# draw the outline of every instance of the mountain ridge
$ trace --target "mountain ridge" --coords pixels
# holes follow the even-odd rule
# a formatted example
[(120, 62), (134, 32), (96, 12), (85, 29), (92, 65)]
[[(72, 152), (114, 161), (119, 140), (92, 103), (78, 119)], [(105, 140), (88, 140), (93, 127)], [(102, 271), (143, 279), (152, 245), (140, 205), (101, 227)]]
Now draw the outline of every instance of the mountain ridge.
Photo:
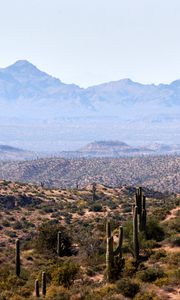
[[(44, 151), (44, 149), (50, 152), (56, 151), (69, 150), (73, 151), (87, 143), (93, 140), (118, 140), (122, 139), (135, 144), (139, 144), (156, 142), (165, 143), (175, 143), (180, 136), (180, 124), (179, 120), (180, 112), (180, 80), (175, 80), (170, 85), (160, 84), (159, 85), (151, 84), (147, 85), (135, 82), (130, 79), (123, 79), (90, 87), (85, 89), (73, 84), (68, 84), (64, 83), (60, 80), (41, 71), (32, 64), (25, 60), (21, 60), (6, 68), (0, 68), (0, 130), (1, 142), (5, 144), (10, 144), (12, 140), (18, 147), (30, 149), (34, 151)], [(65, 144), (66, 148), (62, 145)]]
[(61, 81), (58, 77), (53, 77), (55, 76), (50, 75), (46, 72), (45, 71), (41, 71), (38, 67), (29, 61), (25, 59), (15, 61), (13, 64), (9, 65), (6, 67), (0, 68), (0, 71), (4, 71), (10, 70), (15, 68), (19, 69), (23, 67), (24, 67), (27, 69), (36, 70), (36, 72), (43, 74), (58, 80), (59, 81), (67, 85), (74, 85), (78, 87), (83, 90), (86, 90), (95, 87), (109, 84), (118, 83), (131, 83), (143, 86), (153, 86), (157, 87), (162, 86), (167, 86), (179, 84), (180, 86), (180, 78), (174, 80), (169, 83), (161, 83), (161, 82), (156, 84), (154, 83), (143, 83), (136, 81), (135, 81), (130, 78), (123, 78), (115, 80), (104, 82), (97, 84), (91, 85), (85, 88), (86, 87), (81, 87), (77, 84), (73, 83), (65, 83)]

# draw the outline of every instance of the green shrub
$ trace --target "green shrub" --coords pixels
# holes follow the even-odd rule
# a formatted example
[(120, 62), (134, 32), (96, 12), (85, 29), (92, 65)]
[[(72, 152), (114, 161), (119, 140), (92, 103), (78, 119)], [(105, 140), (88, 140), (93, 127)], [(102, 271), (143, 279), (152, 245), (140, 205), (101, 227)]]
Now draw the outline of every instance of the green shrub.
[(173, 236), (172, 238), (171, 236), (170, 242), (173, 247), (180, 247), (180, 236)]
[(168, 208), (164, 207), (159, 207), (153, 210), (153, 217), (154, 217), (158, 220), (164, 220), (169, 213), (170, 215), (170, 212)]
[(180, 268), (176, 268), (178, 269), (171, 271), (168, 275), (170, 282), (175, 285), (178, 285), (180, 281)]
[(146, 282), (152, 282), (159, 278), (161, 278), (165, 276), (164, 271), (159, 268), (148, 268), (148, 269), (141, 271), (140, 270), (137, 274), (137, 278), (138, 278), (143, 281)]
[(146, 229), (146, 235), (147, 239), (152, 240), (150, 239), (157, 241), (162, 241), (164, 239), (165, 235), (163, 228), (161, 227), (159, 223), (156, 219), (150, 218), (147, 224)]
[(131, 260), (126, 260), (125, 264), (124, 273), (123, 271), (124, 276), (128, 276), (132, 277), (136, 272), (137, 270), (137, 266), (135, 266), (134, 262)]
[(50, 286), (47, 291), (46, 299), (51, 300), (69, 300), (70, 298), (68, 291), (63, 287), (51, 286)]
[(26, 283), (24, 279), (20, 278), (17, 277), (14, 273), (9, 265), (3, 265), (0, 269), (0, 291), (6, 290), (10, 291), (14, 291), (18, 287), (22, 286)]
[(138, 293), (140, 288), (139, 289), (139, 285), (132, 280), (127, 278), (124, 278), (120, 280), (117, 283), (117, 288), (118, 292), (119, 292), (126, 297), (130, 297), (132, 298)]
[(38, 230), (38, 236), (37, 234), (35, 245), (37, 250), (42, 253), (48, 251), (56, 253), (57, 249), (57, 235), (60, 230), (61, 233), (61, 247), (60, 256), (68, 256), (72, 254), (72, 244), (70, 239), (64, 227), (63, 227), (58, 224), (51, 224), (50, 222), (46, 222), (41, 225)]
[(52, 275), (53, 283), (56, 285), (61, 285), (65, 287), (69, 287), (73, 282), (79, 270), (79, 266), (71, 262), (66, 262), (61, 266), (53, 270)]
[(169, 267), (173, 266), (180, 267), (180, 252), (176, 252), (178, 253), (172, 253), (167, 256), (165, 260), (165, 263), (167, 263), (171, 266)]
[(99, 212), (103, 211), (102, 210), (102, 205), (98, 203), (94, 203), (90, 208), (90, 211)]
[(167, 254), (165, 250), (161, 250), (160, 248), (160, 250), (155, 252), (155, 253), (152, 254), (150, 258), (151, 258), (151, 261), (155, 262), (161, 260), (159, 259), (164, 258), (168, 255)]
[(13, 226), (13, 229), (19, 230), (23, 228), (23, 224), (19, 221), (17, 221), (13, 224), (12, 228)]
[(2, 220), (2, 225), (5, 227), (10, 227), (11, 226), (10, 222), (9, 222), (5, 219)]
[(180, 218), (173, 218), (175, 219), (171, 219), (166, 225), (167, 229), (170, 234), (173, 232), (176, 233), (180, 233)]

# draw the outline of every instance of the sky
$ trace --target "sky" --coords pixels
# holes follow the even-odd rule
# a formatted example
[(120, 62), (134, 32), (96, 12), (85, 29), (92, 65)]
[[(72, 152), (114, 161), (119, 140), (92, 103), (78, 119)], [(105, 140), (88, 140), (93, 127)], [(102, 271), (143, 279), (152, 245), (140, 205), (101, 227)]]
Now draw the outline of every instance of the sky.
[(12, 64), (17, 60), (26, 59), (42, 70), (60, 79), (66, 83), (75, 83), (82, 87), (95, 85), (106, 82), (128, 78), (143, 83), (168, 83), (180, 78), (180, 0), (175, 0), (0, 0), (0, 67), (5, 67)]

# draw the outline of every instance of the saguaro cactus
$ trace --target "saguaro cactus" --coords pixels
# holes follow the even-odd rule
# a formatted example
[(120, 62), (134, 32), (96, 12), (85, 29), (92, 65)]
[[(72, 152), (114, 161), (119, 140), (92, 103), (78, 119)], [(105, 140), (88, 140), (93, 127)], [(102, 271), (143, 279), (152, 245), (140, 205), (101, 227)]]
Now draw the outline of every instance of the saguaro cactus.
[(146, 210), (146, 198), (143, 194), (142, 212), (142, 218), (141, 223), (142, 221), (142, 230), (145, 231), (146, 231), (146, 213), (147, 215)]
[(46, 273), (44, 272), (42, 272), (42, 295), (45, 296), (46, 294)]
[(106, 263), (107, 277), (107, 281), (110, 281), (112, 276), (112, 270), (114, 261), (113, 250), (113, 236), (109, 237), (111, 238), (107, 238), (107, 242), (106, 255)]
[(96, 199), (96, 183), (93, 183), (92, 188), (92, 200), (95, 201)]
[(119, 228), (118, 244), (118, 246), (114, 252), (114, 256), (119, 256), (117, 257), (122, 258), (122, 251), (123, 237), (123, 228), (121, 225)]
[(133, 241), (134, 257), (136, 262), (138, 261), (139, 257), (139, 248), (138, 233), (138, 210), (137, 205), (134, 210), (133, 221)]
[(138, 225), (140, 232), (142, 229), (142, 217), (141, 219), (142, 215), (142, 187), (140, 187), (136, 189), (136, 204), (137, 208), (138, 220)]
[(136, 202), (138, 217), (138, 227), (140, 231), (145, 231), (146, 227), (146, 198), (143, 194), (142, 189), (142, 187), (140, 187), (136, 189)]
[(118, 245), (119, 251), (119, 257), (122, 258), (122, 251), (123, 237), (123, 228), (121, 225), (119, 228), (119, 241)]
[(119, 232), (118, 245), (114, 252), (113, 245), (114, 240), (112, 235), (111, 230), (110, 222), (108, 221), (107, 220), (106, 227), (106, 238), (107, 242), (106, 251), (106, 270), (107, 278), (106, 276), (107, 281), (111, 281), (114, 277), (118, 277), (124, 265), (124, 261), (122, 258), (122, 252), (123, 234), (123, 228), (121, 225), (119, 228)]
[(106, 226), (106, 238), (107, 242), (106, 251), (106, 269), (107, 277), (107, 281), (110, 281), (112, 273), (112, 269), (114, 260), (113, 253), (113, 236), (111, 236), (111, 228), (110, 223), (111, 222), (107, 221)]
[(40, 297), (39, 288), (39, 282), (37, 278), (35, 281), (35, 295), (37, 298)]
[(16, 270), (16, 275), (19, 276), (20, 276), (20, 268), (21, 270), (20, 265), (20, 242), (18, 238), (16, 241), (16, 247), (15, 256)]
[(61, 254), (61, 232), (59, 231), (57, 235), (57, 253), (59, 257)]
[(107, 238), (111, 237), (111, 227), (109, 219), (106, 223), (106, 236)]

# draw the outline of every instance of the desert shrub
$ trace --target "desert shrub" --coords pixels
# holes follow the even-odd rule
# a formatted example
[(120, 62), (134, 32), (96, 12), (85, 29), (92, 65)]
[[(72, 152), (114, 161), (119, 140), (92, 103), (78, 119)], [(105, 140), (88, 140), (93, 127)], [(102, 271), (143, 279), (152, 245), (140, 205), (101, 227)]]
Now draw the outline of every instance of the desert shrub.
[(166, 276), (167, 277), (158, 278), (155, 282), (156, 285), (160, 287), (162, 287), (168, 285), (170, 282), (169, 278)]
[(23, 224), (19, 221), (17, 221), (13, 224), (12, 228), (13, 226), (13, 229), (19, 230), (23, 228)]
[(125, 240), (129, 241), (127, 243), (127, 245), (130, 247), (128, 248), (133, 248), (132, 242), (133, 236), (133, 227), (132, 220), (129, 220), (125, 222), (124, 227), (124, 236)]
[(118, 292), (119, 292), (126, 297), (130, 297), (132, 298), (138, 293), (140, 288), (139, 285), (132, 280), (128, 278), (124, 278), (120, 280), (117, 283), (117, 288)]
[(117, 256), (118, 257), (115, 257), (114, 263), (113, 267), (111, 271), (111, 275), (113, 280), (116, 280), (120, 278), (123, 268), (124, 270), (125, 263), (125, 259), (123, 258), (121, 258)]
[(79, 270), (79, 266), (71, 262), (65, 262), (63, 265), (58, 267), (53, 270), (52, 275), (53, 283), (56, 285), (61, 285), (65, 287), (69, 287), (73, 282)]
[(13, 291), (19, 286), (23, 286), (25, 284), (25, 280), (21, 278), (18, 278), (12, 271), (10, 266), (8, 265), (3, 265), (0, 269), (0, 291), (6, 290)]
[(67, 256), (72, 254), (72, 244), (70, 239), (64, 227), (63, 227), (58, 224), (52, 224), (48, 222), (46, 222), (41, 225), (38, 230), (38, 234), (36, 238), (35, 245), (36, 249), (40, 252), (44, 252), (48, 251), (56, 253), (57, 249), (57, 235), (60, 230), (61, 234), (61, 243), (60, 256)]
[(4, 186), (8, 186), (11, 182), (12, 181), (3, 180), (3, 184)]
[(150, 218), (148, 221), (146, 229), (146, 235), (147, 239), (152, 240), (150, 239), (157, 241), (162, 241), (164, 239), (165, 235), (163, 228), (162, 228), (157, 220), (153, 218)]
[(113, 210), (117, 208), (119, 206), (115, 203), (111, 202), (109, 205), (109, 208)]
[(126, 260), (125, 266), (123, 274), (125, 275), (123, 276), (128, 276), (132, 277), (136, 272), (137, 271), (137, 267), (135, 265), (132, 260)]
[(158, 250), (160, 251), (156, 251), (156, 252), (152, 254), (150, 258), (151, 258), (151, 261), (155, 262), (161, 260), (159, 259), (164, 258), (168, 255), (167, 254), (165, 250)]
[[(103, 258), (105, 251), (105, 240), (100, 236), (101, 232), (100, 231), (96, 229), (94, 230), (92, 226), (90, 226), (89, 222), (84, 222), (82, 225), (81, 230), (81, 234), (79, 234), (79, 230), (75, 233), (74, 234), (74, 238), (75, 242), (79, 245), (80, 249), (79, 250), (81, 257), (81, 258), (85, 260), (86, 264), (88, 263), (90, 266), (100, 264), (98, 263), (104, 262), (104, 256)], [(100, 226), (102, 227), (101, 223)]]
[(123, 213), (128, 213), (132, 211), (132, 207), (128, 206), (123, 208)]
[(13, 238), (17, 237), (16, 233), (14, 231), (8, 230), (4, 232), (6, 233), (5, 234), (10, 237)]
[(180, 254), (178, 251), (177, 253), (173, 253), (169, 254), (166, 258), (166, 261), (165, 262), (169, 264), (171, 267), (171, 265), (174, 266), (180, 267)]
[(145, 291), (138, 293), (135, 297), (134, 299), (137, 300), (159, 300), (161, 299), (157, 296), (156, 296), (154, 292), (143, 292)]
[(51, 215), (52, 218), (59, 218), (59, 212), (53, 212)]
[(102, 205), (98, 203), (93, 203), (95, 204), (91, 205), (90, 210), (91, 211), (97, 212), (101, 212), (102, 210)]
[(36, 225), (31, 222), (25, 219), (23, 222), (23, 229), (34, 228), (35, 226)]
[(175, 218), (173, 219), (172, 219), (168, 222), (166, 226), (168, 231), (170, 232), (170, 231), (172, 232), (173, 231), (177, 233), (178, 232), (180, 232), (180, 218)]
[(50, 286), (47, 291), (46, 298), (48, 300), (68, 300), (70, 299), (69, 292), (64, 287), (60, 286), (61, 287), (54, 286)]
[[(132, 220), (129, 220), (125, 222), (124, 229), (124, 234), (125, 240), (124, 247), (123, 247), (125, 252), (129, 252), (133, 254), (134, 253), (133, 246), (133, 227)], [(152, 253), (152, 248), (154, 248), (155, 247), (157, 243), (155, 240), (156, 239), (147, 240), (146, 236), (143, 232), (139, 232), (139, 245), (141, 250), (144, 250), (144, 254), (149, 257)], [(153, 236), (153, 237), (157, 238), (156, 237), (154, 233), (155, 230), (151, 225), (149, 230), (147, 229), (148, 236), (149, 238)]]
[(180, 247), (180, 236), (174, 236), (170, 238), (170, 244), (174, 247)]
[(153, 218), (154, 216), (157, 220), (161, 220), (165, 219), (168, 214), (170, 214), (170, 212), (168, 208), (166, 207), (159, 207), (153, 210)]
[(180, 268), (178, 268), (168, 273), (169, 281), (172, 283), (170, 284), (178, 285), (180, 281)]
[(138, 278), (143, 281), (146, 282), (152, 282), (159, 278), (161, 278), (165, 276), (164, 271), (159, 268), (148, 268), (148, 269), (140, 271), (137, 274), (137, 278)]
[(48, 206), (44, 206), (42, 209), (42, 211), (44, 211), (46, 213), (52, 213), (54, 211), (52, 207)]
[(103, 299), (108, 296), (109, 296), (109, 298), (107, 299), (113, 299), (111, 298), (110, 298), (111, 294), (112, 296), (115, 291), (116, 293), (116, 285), (114, 284), (109, 284), (105, 285), (97, 289), (96, 288), (96, 292), (95, 291), (94, 294), (96, 293), (97, 296), (100, 295), (98, 296), (102, 298), (99, 299)]
[(3, 219), (2, 224), (4, 227), (10, 227), (11, 226), (10, 222), (9, 222), (5, 219)]

